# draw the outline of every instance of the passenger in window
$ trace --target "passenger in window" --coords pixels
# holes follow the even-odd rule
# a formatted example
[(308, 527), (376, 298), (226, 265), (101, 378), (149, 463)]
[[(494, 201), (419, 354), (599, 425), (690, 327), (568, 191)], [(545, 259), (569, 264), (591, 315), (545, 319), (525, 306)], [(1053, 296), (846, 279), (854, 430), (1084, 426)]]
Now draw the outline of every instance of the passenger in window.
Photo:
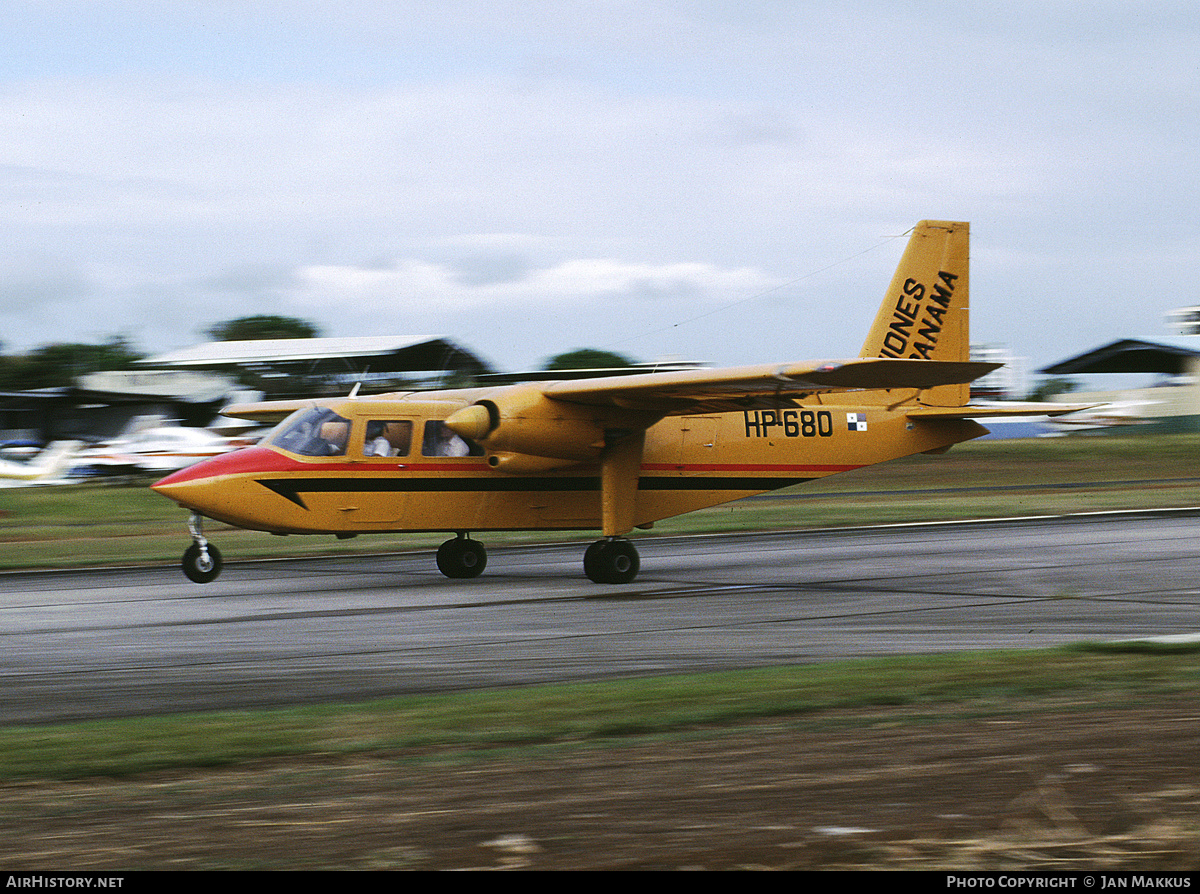
[(387, 457), (407, 455), (410, 448), (412, 423), (407, 421), (382, 421), (374, 420), (368, 422), (363, 450), (364, 456), (380, 456)]
[(439, 421), (430, 421), (426, 425), (423, 447), (423, 455), (429, 456), (452, 457), (459, 457), (478, 454), (478, 447), (474, 451), (471, 444)]

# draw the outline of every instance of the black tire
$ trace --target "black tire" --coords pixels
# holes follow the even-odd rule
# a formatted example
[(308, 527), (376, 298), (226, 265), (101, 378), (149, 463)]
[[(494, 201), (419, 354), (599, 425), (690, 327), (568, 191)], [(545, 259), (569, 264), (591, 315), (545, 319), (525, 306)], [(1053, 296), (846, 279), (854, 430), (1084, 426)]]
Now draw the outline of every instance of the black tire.
[(455, 538), (445, 542), (439, 547), (436, 558), (438, 569), (447, 577), (455, 579), (467, 579), (477, 577), (486, 569), (487, 555), (484, 547), (480, 542), (465, 538)]
[(598, 541), (592, 544), (585, 553), (584, 562), (585, 573), (594, 583), (622, 584), (632, 582), (636, 577), (640, 568), (640, 559), (637, 551), (632, 542), (621, 539)]
[(586, 576), (594, 583), (604, 583), (599, 556), (608, 542), (602, 540), (591, 543), (585, 552), (583, 563)]
[(208, 544), (203, 554), (199, 545), (193, 543), (184, 553), (182, 561), (182, 567), (186, 576), (195, 583), (202, 584), (210, 582), (217, 578), (222, 570), (223, 564), (220, 552), (214, 545)]

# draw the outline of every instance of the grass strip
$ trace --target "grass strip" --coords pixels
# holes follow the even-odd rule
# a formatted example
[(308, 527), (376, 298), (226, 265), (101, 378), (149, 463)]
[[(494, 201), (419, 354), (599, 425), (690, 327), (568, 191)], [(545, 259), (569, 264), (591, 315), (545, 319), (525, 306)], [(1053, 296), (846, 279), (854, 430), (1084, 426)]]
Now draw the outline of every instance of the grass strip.
[[(914, 456), (666, 520), (640, 536), (679, 535), (707, 532), (785, 530), (832, 526), (1200, 506), (1200, 435), (1152, 435), (972, 442), (958, 446), (944, 456)], [(176, 564), (188, 542), (185, 511), (147, 489), (148, 479), (138, 486), (72, 485), (53, 487), (0, 489), (0, 570), (135, 564)], [(229, 562), (244, 558), (372, 553), (435, 548), (445, 535), (371, 535), (343, 542), (327, 536), (274, 537), (211, 523), (205, 529)], [(563, 540), (563, 532), (488, 533), (489, 546)]]
[(1200, 644), (1087, 644), (1036, 651), (997, 651), (879, 658), (739, 671), (392, 698), (368, 703), (175, 715), (0, 729), (0, 780), (18, 780), (129, 776), (163, 770), (231, 766), (260, 760), (368, 753), (414, 754), (618, 739), (630, 735), (669, 734), (725, 727), (761, 719), (798, 717), (822, 711), (972, 703), (981, 710), (1002, 711), (1016, 700), (1068, 697), (1084, 701), (1126, 700), (1150, 693), (1193, 692), (1200, 677)]

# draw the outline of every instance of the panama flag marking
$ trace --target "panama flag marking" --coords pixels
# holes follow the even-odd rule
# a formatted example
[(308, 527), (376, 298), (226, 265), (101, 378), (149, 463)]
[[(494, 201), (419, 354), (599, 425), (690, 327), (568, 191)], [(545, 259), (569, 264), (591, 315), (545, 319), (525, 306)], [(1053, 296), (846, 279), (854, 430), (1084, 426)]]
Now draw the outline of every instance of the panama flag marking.
[(862, 432), (867, 431), (867, 421), (865, 413), (847, 413), (848, 430), (852, 432)]

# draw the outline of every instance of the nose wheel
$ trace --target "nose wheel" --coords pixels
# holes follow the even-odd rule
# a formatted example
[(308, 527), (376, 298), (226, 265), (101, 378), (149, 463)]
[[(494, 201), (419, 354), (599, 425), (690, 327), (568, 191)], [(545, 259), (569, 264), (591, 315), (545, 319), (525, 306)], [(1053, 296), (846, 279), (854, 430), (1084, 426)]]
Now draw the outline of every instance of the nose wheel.
[(584, 570), (588, 578), (595, 583), (621, 584), (632, 582), (640, 569), (640, 558), (633, 543), (623, 538), (611, 538), (604, 540), (596, 541), (588, 547), (584, 557)]
[(218, 577), (222, 568), (222, 558), (218, 549), (207, 541), (202, 532), (202, 517), (193, 513), (188, 522), (189, 532), (193, 539), (193, 543), (185, 552), (182, 559), (182, 567), (185, 574), (191, 581), (202, 584), (210, 582)]
[(222, 560), (219, 550), (211, 544), (202, 547), (197, 544), (193, 544), (185, 551), (182, 561), (182, 565), (185, 575), (192, 581), (196, 583), (208, 583), (215, 579), (220, 573), (222, 566)]

